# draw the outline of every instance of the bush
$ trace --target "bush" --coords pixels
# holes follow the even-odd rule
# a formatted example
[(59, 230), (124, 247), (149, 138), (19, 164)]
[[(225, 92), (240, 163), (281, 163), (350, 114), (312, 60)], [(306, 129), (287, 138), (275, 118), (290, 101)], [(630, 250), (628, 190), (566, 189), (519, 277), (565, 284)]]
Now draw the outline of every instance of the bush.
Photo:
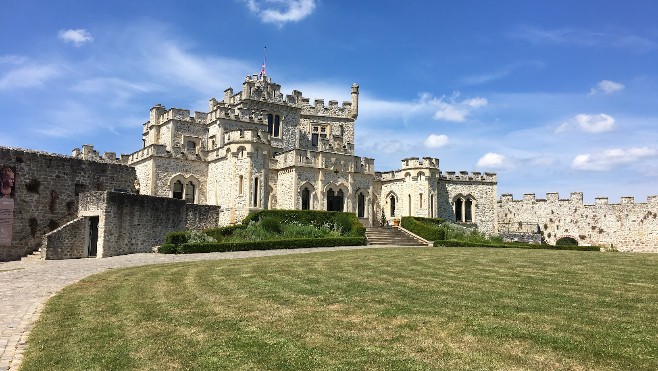
[(444, 220), (442, 219), (422, 218), (406, 216), (408, 217), (402, 217), (401, 224), (402, 227), (419, 236), (429, 241), (440, 240), (444, 240), (446, 237), (446, 231), (443, 227)]
[(275, 217), (283, 224), (311, 225), (319, 229), (324, 228), (332, 228), (336, 225), (343, 235), (354, 236), (365, 236), (365, 227), (363, 227), (354, 213), (337, 212), (309, 210), (261, 210), (250, 214), (243, 220), (242, 225), (247, 227), (252, 222), (257, 222), (268, 217)]
[(165, 254), (175, 254), (177, 253), (177, 249), (176, 245), (167, 243), (158, 247), (158, 253)]
[(569, 245), (561, 246), (538, 244), (512, 243), (487, 243), (470, 241), (456, 240), (442, 240), (438, 241), (434, 241), (434, 247), (477, 247), (500, 248), (511, 248), (534, 249), (568, 250), (585, 251), (600, 251), (600, 247), (594, 246), (579, 246)]
[(578, 241), (576, 239), (569, 237), (562, 237), (556, 241), (556, 245), (567, 246), (576, 246), (578, 245)]
[(189, 242), (188, 237), (189, 236), (187, 231), (178, 231), (176, 232), (172, 232), (168, 233), (165, 237), (165, 244), (172, 244), (177, 246), (182, 244), (185, 243)]
[(260, 227), (266, 231), (272, 233), (276, 234), (280, 234), (282, 233), (282, 229), (281, 222), (279, 219), (274, 216), (268, 216), (266, 217), (261, 219), (259, 223)]
[(224, 237), (232, 235), (236, 231), (245, 228), (245, 226), (241, 224), (236, 225), (223, 227), (207, 229), (202, 232), (214, 238), (218, 241), (221, 241)]
[(200, 253), (217, 252), (240, 251), (261, 250), (284, 249), (306, 248), (315, 247), (352, 246), (365, 245), (366, 241), (364, 237), (334, 237), (330, 238), (304, 238), (298, 239), (276, 240), (249, 241), (241, 242), (215, 243), (188, 243), (181, 245), (176, 248), (176, 253)]

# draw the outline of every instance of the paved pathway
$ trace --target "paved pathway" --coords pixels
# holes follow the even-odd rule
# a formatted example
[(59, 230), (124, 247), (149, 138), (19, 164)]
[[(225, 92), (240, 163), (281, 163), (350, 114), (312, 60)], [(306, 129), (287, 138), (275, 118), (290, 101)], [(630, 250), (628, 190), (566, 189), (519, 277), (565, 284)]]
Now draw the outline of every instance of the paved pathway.
[(216, 253), (182, 255), (134, 254), (108, 258), (35, 261), (0, 262), (0, 371), (17, 370), (22, 360), (30, 330), (38, 317), (47, 299), (66, 286), (88, 276), (110, 269), (151, 264), (220, 259), (230, 259), (328, 251), (387, 247), (386, 246), (363, 246), (260, 251)]

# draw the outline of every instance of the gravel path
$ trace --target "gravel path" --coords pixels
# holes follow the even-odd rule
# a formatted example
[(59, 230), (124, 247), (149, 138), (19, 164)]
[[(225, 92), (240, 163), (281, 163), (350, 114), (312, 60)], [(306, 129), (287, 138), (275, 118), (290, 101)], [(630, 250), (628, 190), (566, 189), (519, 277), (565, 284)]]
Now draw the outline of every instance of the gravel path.
[(343, 250), (388, 247), (378, 245), (376, 246), (362, 246), (259, 251), (255, 251), (178, 255), (146, 254), (134, 254), (107, 258), (35, 261), (0, 262), (0, 297), (2, 301), (0, 308), (0, 371), (17, 370), (22, 360), (30, 330), (40, 314), (47, 300), (63, 288), (88, 276), (111, 269), (152, 264), (208, 260), (243, 258)]

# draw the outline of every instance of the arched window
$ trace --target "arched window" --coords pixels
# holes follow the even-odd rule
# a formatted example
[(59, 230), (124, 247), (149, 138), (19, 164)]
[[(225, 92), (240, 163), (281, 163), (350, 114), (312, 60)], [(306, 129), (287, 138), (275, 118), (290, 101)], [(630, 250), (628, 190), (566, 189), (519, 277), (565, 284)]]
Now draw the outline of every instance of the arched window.
[(419, 195), (419, 208), (422, 208), (423, 206), (423, 195), (421, 192)]
[(390, 197), (390, 216), (393, 217), (395, 216), (396, 207), (395, 202), (395, 197), (396, 196), (392, 195)]
[(273, 134), (274, 120), (274, 118), (272, 114), (268, 114), (267, 116), (267, 120), (268, 126), (267, 131), (269, 134)]
[(468, 223), (474, 222), (473, 221), (473, 217), (472, 213), (473, 203), (472, 199), (468, 198), (465, 201), (465, 216), (464, 221)]
[(195, 191), (196, 187), (192, 181), (191, 181), (186, 184), (185, 195), (185, 201), (188, 203), (194, 203), (195, 199)]
[(306, 187), (302, 190), (301, 197), (301, 206), (302, 210), (310, 210), (310, 190)]
[(280, 135), (280, 116), (275, 114), (274, 119), (273, 136), (275, 137), (279, 137)]
[(172, 197), (176, 199), (183, 199), (183, 183), (179, 180), (178, 180), (174, 183), (172, 193)]
[(244, 137), (244, 131), (243, 129), (239, 129), (239, 137), (242, 138)]
[(463, 201), (461, 198), (457, 198), (459, 199), (456, 199), (454, 204), (455, 210), (455, 221), (458, 222), (462, 222), (463, 220), (463, 215), (462, 211)]
[(412, 214), (412, 205), (411, 196), (409, 193), (408, 198), (408, 216), (411, 216)]
[(259, 194), (259, 190), (258, 185), (259, 187), (259, 182), (258, 178), (255, 178), (254, 181), (253, 200), (252, 206), (254, 207), (258, 207)]
[(418, 174), (418, 181), (424, 181), (425, 175), (424, 177), (424, 173), (420, 172)]
[(342, 190), (338, 190), (338, 192), (334, 192), (331, 188), (327, 191), (327, 211), (343, 211), (344, 194)]
[(242, 175), (239, 176), (238, 189), (238, 194), (241, 195), (243, 194), (244, 179)]
[(364, 218), (365, 210), (365, 197), (363, 193), (359, 193), (359, 194), (357, 198), (357, 217), (362, 218)]
[(429, 214), (430, 218), (434, 218), (435, 217), (434, 212), (434, 196), (432, 193), (430, 196), (430, 205), (429, 203), (430, 212)]

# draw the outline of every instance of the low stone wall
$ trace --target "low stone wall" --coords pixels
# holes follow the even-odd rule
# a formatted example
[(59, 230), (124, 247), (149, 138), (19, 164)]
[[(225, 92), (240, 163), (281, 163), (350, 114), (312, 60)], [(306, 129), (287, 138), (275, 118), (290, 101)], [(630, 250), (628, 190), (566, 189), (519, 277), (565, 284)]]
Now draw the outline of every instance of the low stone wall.
[(86, 248), (87, 236), (87, 228), (88, 220), (84, 217), (79, 217), (47, 234), (43, 238), (43, 244), (41, 250), (41, 255), (42, 259), (54, 260), (61, 259), (81, 258), (87, 256)]

